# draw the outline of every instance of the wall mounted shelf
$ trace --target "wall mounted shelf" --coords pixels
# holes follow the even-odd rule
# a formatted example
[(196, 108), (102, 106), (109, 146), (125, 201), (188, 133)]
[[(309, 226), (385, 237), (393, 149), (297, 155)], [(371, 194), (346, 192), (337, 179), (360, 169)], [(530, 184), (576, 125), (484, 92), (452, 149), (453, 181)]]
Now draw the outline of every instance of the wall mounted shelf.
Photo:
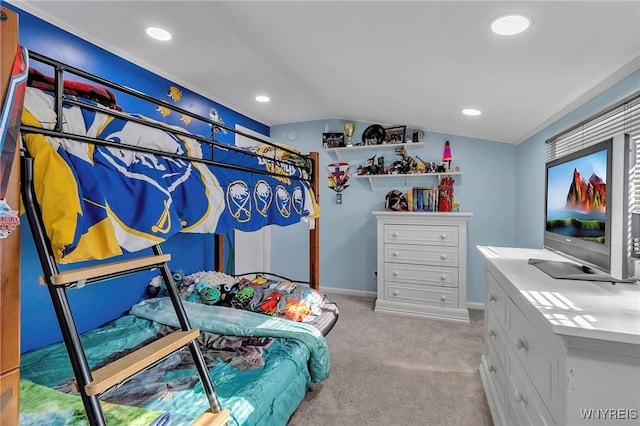
[(404, 174), (392, 174), (370, 175), (356, 175), (349, 177), (356, 179), (368, 179), (371, 189), (375, 187), (374, 183), (376, 180), (387, 179), (396, 179), (405, 178), (405, 186), (407, 179), (415, 180), (413, 179), (424, 179), (430, 177), (437, 177), (438, 183), (442, 177), (447, 176), (451, 176), (462, 175), (462, 172), (442, 172), (440, 173), (426, 173)]
[(324, 148), (323, 151), (335, 154), (338, 161), (344, 162), (344, 152), (357, 152), (361, 153), (365, 151), (390, 150), (395, 150), (395, 148), (403, 146), (410, 148), (424, 146), (426, 142), (413, 142), (415, 143), (392, 144), (366, 145), (348, 147), (328, 148)]

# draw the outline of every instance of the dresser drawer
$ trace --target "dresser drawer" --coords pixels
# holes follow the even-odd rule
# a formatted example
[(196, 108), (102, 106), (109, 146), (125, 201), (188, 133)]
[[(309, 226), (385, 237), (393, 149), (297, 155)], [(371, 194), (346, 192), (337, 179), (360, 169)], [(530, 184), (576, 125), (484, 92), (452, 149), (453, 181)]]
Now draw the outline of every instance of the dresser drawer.
[(502, 408), (505, 404), (507, 376), (505, 368), (506, 363), (502, 363), (493, 350), (493, 349), (490, 345), (485, 355), (489, 375), (496, 393), (497, 402), (498, 402)]
[(458, 288), (459, 283), (458, 276), (458, 268), (452, 268), (423, 265), (395, 263), (384, 263), (384, 277), (385, 281), (389, 281), (422, 285), (441, 286)]
[(513, 303), (509, 303), (507, 307), (510, 327), (509, 334), (510, 343), (515, 357), (522, 365), (526, 366), (527, 373), (537, 392), (551, 414), (555, 417), (557, 409), (557, 391), (558, 387), (557, 380), (557, 356), (545, 342), (530, 323)]
[(384, 261), (387, 262), (419, 264), (426, 264), (439, 266), (458, 267), (458, 247), (442, 247), (432, 246), (412, 245), (384, 244)]
[(418, 225), (400, 225), (390, 224), (384, 226), (384, 243), (414, 244), (418, 244), (442, 246), (453, 246), (457, 247), (459, 243), (458, 227), (454, 226), (440, 226)]
[(417, 286), (409, 284), (405, 284), (392, 282), (386, 282), (386, 292), (385, 296), (387, 301), (415, 304), (419, 304), (444, 308), (458, 308), (458, 290), (454, 288), (431, 286)]
[(544, 404), (527, 375), (512, 354), (509, 354), (509, 368), (507, 376), (507, 400), (511, 403), (510, 418), (510, 423), (520, 425), (554, 425), (555, 423), (549, 414)]
[(485, 345), (489, 350), (493, 351), (493, 356), (497, 356), (499, 363), (506, 365), (506, 358), (507, 338), (502, 326), (498, 321), (492, 311), (486, 311), (485, 315), (486, 333), (486, 338)]
[(486, 309), (494, 313), (496, 318), (504, 329), (508, 331), (506, 308), (508, 300), (509, 301), (508, 297), (494, 277), (487, 271), (485, 271), (486, 295)]

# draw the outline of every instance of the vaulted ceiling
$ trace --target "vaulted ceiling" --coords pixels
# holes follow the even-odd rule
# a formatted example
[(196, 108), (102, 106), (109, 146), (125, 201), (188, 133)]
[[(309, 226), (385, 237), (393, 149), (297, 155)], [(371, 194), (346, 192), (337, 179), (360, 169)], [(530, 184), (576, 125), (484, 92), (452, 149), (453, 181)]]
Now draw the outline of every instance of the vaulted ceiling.
[[(186, 87), (268, 125), (333, 118), (374, 122), (517, 144), (610, 85), (640, 69), (640, 1), (405, 1), (26, 1), (10, 0), (10, 3)], [(489, 19), (508, 12), (524, 13), (533, 19), (528, 31), (512, 37), (497, 36), (489, 30)], [(162, 26), (174, 35), (167, 44), (150, 39), (143, 33), (147, 26)], [(467, 106), (482, 110), (482, 115), (471, 118), (460, 113)], [(254, 96), (267, 93), (272, 101), (266, 104), (256, 103)]]

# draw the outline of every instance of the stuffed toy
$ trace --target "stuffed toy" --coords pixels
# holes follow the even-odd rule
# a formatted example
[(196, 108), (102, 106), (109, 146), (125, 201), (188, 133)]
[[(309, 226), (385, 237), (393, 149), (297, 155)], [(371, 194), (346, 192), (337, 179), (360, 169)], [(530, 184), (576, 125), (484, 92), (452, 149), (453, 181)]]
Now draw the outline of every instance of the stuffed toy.
[(196, 291), (199, 297), (204, 304), (209, 305), (214, 305), (220, 301), (221, 293), (219, 289), (211, 286), (207, 283), (202, 281), (195, 284)]
[[(167, 297), (168, 295), (167, 288), (162, 275), (158, 275), (150, 280), (146, 289), (146, 293), (149, 298), (160, 297)], [(179, 271), (172, 271), (171, 274), (177, 290), (181, 298), (186, 299), (193, 291), (192, 282), (185, 280), (185, 277), (183, 273)]]
[(237, 283), (232, 284), (227, 283), (220, 286), (220, 291), (221, 295), (219, 304), (225, 306), (231, 306), (231, 302), (236, 293), (239, 291), (239, 284)]
[(253, 297), (255, 289), (250, 285), (246, 285), (238, 290), (231, 300), (231, 305), (235, 308), (240, 309), (244, 309), (249, 303)]

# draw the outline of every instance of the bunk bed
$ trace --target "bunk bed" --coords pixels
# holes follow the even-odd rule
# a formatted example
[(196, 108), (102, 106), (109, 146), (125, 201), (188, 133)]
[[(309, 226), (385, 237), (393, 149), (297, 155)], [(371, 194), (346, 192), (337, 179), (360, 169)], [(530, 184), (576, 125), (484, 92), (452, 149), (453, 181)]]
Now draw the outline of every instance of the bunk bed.
[[(337, 319), (337, 309), (318, 292), (318, 254), (317, 155), (304, 155), (287, 146), (274, 144), (243, 134), (261, 143), (257, 148), (239, 148), (202, 136), (125, 110), (117, 104), (122, 93), (232, 132), (236, 130), (168, 103), (30, 51), (28, 59), (52, 67), (52, 76), (30, 68), (22, 118), (22, 197), (44, 274), (40, 282), (48, 287), (63, 336), (63, 342), (22, 355), (21, 424), (42, 424), (42, 419), (55, 419), (60, 425), (86, 414), (89, 424), (251, 424), (284, 424), (302, 400), (312, 381), (322, 381), (329, 376), (330, 359), (325, 337)], [(315, 323), (269, 315), (236, 306), (200, 303), (182, 297), (168, 263), (170, 258), (159, 245), (178, 232), (212, 233), (217, 236), (235, 229), (254, 231), (268, 224), (289, 225), (304, 220), (310, 223), (310, 278), (308, 287), (287, 281), (288, 288), (302, 289), (321, 301)], [(65, 292), (157, 267), (167, 297), (151, 297), (134, 305), (126, 315), (79, 337)], [(151, 248), (154, 255), (75, 269), (58, 266), (94, 259), (107, 259)], [(247, 288), (264, 289), (265, 280), (281, 287), (284, 283), (259, 276), (252, 280), (239, 278)]]

